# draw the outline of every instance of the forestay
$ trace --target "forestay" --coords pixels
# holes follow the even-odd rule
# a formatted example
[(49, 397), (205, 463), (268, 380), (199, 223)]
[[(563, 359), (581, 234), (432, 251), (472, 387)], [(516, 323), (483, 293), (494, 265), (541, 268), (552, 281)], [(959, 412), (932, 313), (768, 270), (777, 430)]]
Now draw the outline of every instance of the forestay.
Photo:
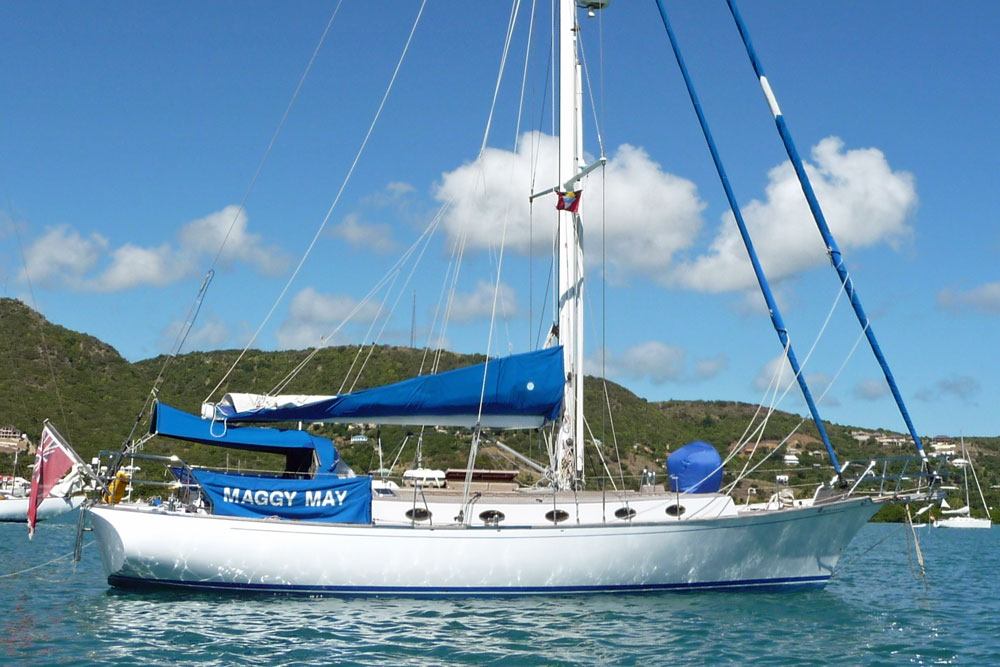
[(562, 346), (554, 347), (506, 357), (446, 372), (413, 378), (402, 382), (328, 398), (302, 405), (291, 403), (278, 407), (237, 412), (231, 398), (215, 406), (216, 417), (230, 422), (282, 422), (286, 421), (458, 426), (471, 427), (478, 425), (493, 428), (536, 428), (557, 418), (563, 398), (564, 370)]

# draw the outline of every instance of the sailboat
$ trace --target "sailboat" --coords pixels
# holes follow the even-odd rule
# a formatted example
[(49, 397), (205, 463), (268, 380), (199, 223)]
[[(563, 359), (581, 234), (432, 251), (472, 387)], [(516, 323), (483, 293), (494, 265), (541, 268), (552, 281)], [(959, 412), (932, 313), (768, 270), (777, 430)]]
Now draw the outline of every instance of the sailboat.
[[(27, 523), (30, 489), (30, 481), (21, 477), (13, 476), (4, 476), (0, 481), (0, 522)], [(52, 495), (44, 499), (38, 507), (38, 520), (50, 519), (79, 508), (86, 499), (78, 476), (67, 476), (67, 478), (52, 490)]]
[[(51, 519), (79, 508), (85, 500), (83, 479), (78, 470), (72, 470), (55, 485), (47, 497), (42, 499), (37, 508), (37, 521)], [(17, 475), (17, 454), (15, 454), (14, 469), (11, 475), (0, 476), (0, 522), (27, 523), (31, 485), (31, 481)]]
[[(943, 499), (941, 503), (941, 510), (945, 518), (933, 520), (933, 526), (945, 528), (990, 528), (992, 524), (988, 514), (989, 509), (984, 497), (974, 468), (967, 452), (963, 437), (961, 441), (962, 455), (961, 459), (952, 460), (953, 465), (962, 467), (965, 493), (965, 503), (963, 507), (956, 509), (951, 509)], [(970, 507), (969, 470), (973, 471), (973, 479), (983, 507), (987, 513), (987, 517), (972, 517)]]
[[(105, 493), (87, 508), (109, 584), (121, 588), (166, 587), (182, 589), (324, 595), (499, 595), (613, 593), (731, 589), (800, 589), (826, 586), (850, 540), (885, 503), (927, 500), (934, 477), (922, 455), (908, 473), (879, 477), (875, 460), (852, 479), (837, 462), (835, 477), (804, 500), (757, 509), (739, 504), (722, 488), (723, 458), (705, 443), (693, 443), (670, 456), (668, 487), (647, 485), (639, 490), (588, 486), (584, 470), (583, 376), (583, 228), (579, 203), (582, 180), (605, 162), (584, 163), (577, 15), (603, 9), (607, 2), (559, 1), (559, 171), (553, 187), (530, 195), (558, 197), (558, 316), (545, 347), (446, 372), (423, 375), (391, 385), (332, 395), (266, 395), (234, 393), (204, 404), (200, 415), (188, 414), (157, 400), (152, 404), (148, 437), (172, 438), (227, 448), (283, 454), (286, 468), (278, 474), (236, 473), (189, 466), (177, 457), (147, 454), (129, 440), (109, 469), (108, 483), (125, 460), (163, 462), (176, 475), (168, 502), (116, 502), (115, 493)], [(472, 432), (469, 461), (462, 488), (400, 487), (352, 471), (341, 460), (332, 441), (297, 428), (275, 429), (267, 425), (317, 423), (458, 427)], [(482, 439), (507, 429), (532, 429), (544, 436), (550, 459), (540, 464), (545, 484), (534, 488), (501, 490), (473, 483), (476, 451)], [(876, 493), (863, 493), (863, 482), (875, 482)], [(917, 488), (901, 488), (904, 479), (921, 483)]]

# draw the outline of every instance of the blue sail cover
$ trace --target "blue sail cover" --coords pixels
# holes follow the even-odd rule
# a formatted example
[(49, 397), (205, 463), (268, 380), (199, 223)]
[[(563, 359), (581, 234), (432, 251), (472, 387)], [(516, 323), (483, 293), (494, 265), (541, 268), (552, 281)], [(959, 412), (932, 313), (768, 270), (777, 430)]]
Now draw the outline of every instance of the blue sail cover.
[[(268, 422), (286, 421), (365, 422), (417, 425), (475, 426), (480, 413), (480, 400), (482, 395), (481, 426), (501, 428), (534, 428), (557, 418), (561, 407), (565, 382), (562, 346), (495, 359), (488, 362), (441, 373), (417, 377), (397, 383), (338, 396), (299, 406), (272, 408), (229, 414), (219, 405), (220, 414), (229, 421)], [(485, 394), (483, 390), (484, 369), (486, 374)]]
[(276, 516), (283, 519), (364, 524), (371, 524), (371, 507), (372, 501), (371, 476), (340, 478), (333, 476), (321, 476), (315, 479), (290, 479), (193, 469), (192, 474), (212, 503), (214, 515), (260, 518)]
[(716, 449), (711, 445), (702, 441), (693, 441), (678, 449), (668, 456), (667, 463), (671, 491), (678, 491), (688, 493), (714, 493), (720, 491), (723, 475), (722, 460)]
[(339, 455), (331, 440), (299, 430), (285, 430), (257, 427), (233, 427), (222, 421), (206, 420), (156, 401), (149, 431), (152, 434), (234, 449), (282, 454), (301, 452), (315, 452), (318, 463), (318, 470), (322, 472), (333, 472), (337, 467)]

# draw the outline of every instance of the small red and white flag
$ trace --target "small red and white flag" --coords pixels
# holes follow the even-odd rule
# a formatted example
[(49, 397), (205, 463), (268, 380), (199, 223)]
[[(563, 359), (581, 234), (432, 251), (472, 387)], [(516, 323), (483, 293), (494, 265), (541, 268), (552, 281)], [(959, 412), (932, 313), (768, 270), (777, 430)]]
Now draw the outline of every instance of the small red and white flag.
[(71, 470), (75, 463), (84, 463), (46, 420), (37, 450), (34, 464), (27, 516), (28, 521), (29, 539), (33, 536), (36, 520), (38, 507), (67, 472)]
[(564, 210), (573, 213), (577, 213), (579, 208), (582, 190), (570, 191), (563, 192), (556, 190), (556, 193), (558, 197), (557, 210)]

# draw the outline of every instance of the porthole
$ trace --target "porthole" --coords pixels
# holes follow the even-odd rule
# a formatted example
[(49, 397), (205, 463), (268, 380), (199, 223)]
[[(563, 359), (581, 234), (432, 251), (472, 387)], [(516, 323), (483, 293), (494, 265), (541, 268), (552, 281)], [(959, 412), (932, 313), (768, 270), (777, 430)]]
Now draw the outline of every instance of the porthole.
[(545, 514), (545, 518), (549, 521), (555, 523), (559, 523), (569, 518), (569, 513), (564, 510), (559, 509), (557, 510), (551, 510)]
[(479, 515), (479, 519), (488, 525), (497, 525), (505, 519), (504, 513), (498, 510), (492, 509), (483, 511)]
[(684, 506), (675, 504), (667, 507), (666, 510), (666, 514), (674, 517), (678, 517), (684, 514), (686, 510)]
[(428, 521), (431, 517), (431, 512), (424, 508), (414, 508), (406, 511), (405, 516), (412, 521)]
[(615, 511), (615, 517), (619, 519), (626, 520), (630, 520), (635, 517), (636, 513), (634, 509), (627, 507), (622, 507)]

